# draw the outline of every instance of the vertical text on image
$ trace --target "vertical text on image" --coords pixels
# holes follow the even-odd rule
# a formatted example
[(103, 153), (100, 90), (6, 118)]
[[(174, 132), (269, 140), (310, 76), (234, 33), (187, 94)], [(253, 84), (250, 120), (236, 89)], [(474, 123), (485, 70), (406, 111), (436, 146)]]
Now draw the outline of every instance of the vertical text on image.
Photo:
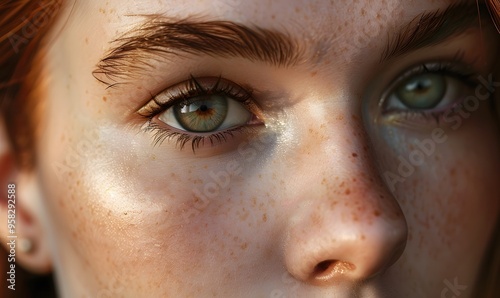
[(16, 232), (16, 186), (13, 182), (7, 185), (7, 230), (8, 234), (7, 239), (8, 252), (7, 261), (9, 265), (7, 273), (7, 279), (8, 285), (7, 287), (11, 290), (15, 290), (15, 286), (16, 280), (15, 281), (16, 266), (15, 262), (16, 252), (16, 241), (17, 237)]

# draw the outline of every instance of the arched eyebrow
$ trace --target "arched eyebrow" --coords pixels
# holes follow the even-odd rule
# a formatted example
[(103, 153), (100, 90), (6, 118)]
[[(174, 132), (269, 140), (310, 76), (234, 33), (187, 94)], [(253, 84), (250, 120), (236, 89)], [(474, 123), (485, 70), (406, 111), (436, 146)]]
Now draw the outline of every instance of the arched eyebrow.
[(390, 37), (387, 45), (381, 56), (381, 62), (397, 57), (409, 52), (422, 48), (438, 44), (463, 33), (468, 29), (475, 27), (480, 27), (483, 19), (489, 17), (487, 8), (485, 2), (467, 1), (459, 1), (442, 10), (420, 14), (407, 24), (400, 29), (392, 38)]
[[(276, 67), (289, 67), (311, 60), (306, 57), (307, 46), (287, 33), (255, 26), (250, 27), (229, 21), (205, 21), (195, 18), (173, 20), (160, 15), (147, 15), (144, 23), (111, 42), (116, 45), (98, 63), (93, 73), (95, 78), (110, 87), (148, 74), (152, 59), (169, 59), (191, 55), (206, 55), (214, 57), (240, 57), (253, 61), (260, 61)], [(389, 33), (388, 43), (380, 58), (381, 62), (427, 46), (435, 45), (459, 34), (470, 28), (481, 25), (479, 19), (488, 16), (486, 5), (482, 2), (476, 6), (476, 1), (458, 1), (443, 10), (422, 13), (398, 30), (394, 36)]]
[(285, 67), (297, 64), (302, 59), (303, 54), (298, 42), (285, 33), (257, 27), (252, 28), (228, 21), (200, 21), (190, 18), (179, 20), (170, 20), (160, 16), (147, 16), (148, 20), (141, 26), (129, 32), (112, 42), (119, 45), (114, 48), (97, 64), (97, 68), (93, 73), (98, 80), (109, 85), (121, 79), (129, 78), (134, 72), (143, 71), (144, 66), (150, 65), (152, 58), (170, 59), (174, 56), (183, 57), (189, 55), (206, 55), (216, 57), (242, 57), (254, 61), (261, 61), (277, 67)]

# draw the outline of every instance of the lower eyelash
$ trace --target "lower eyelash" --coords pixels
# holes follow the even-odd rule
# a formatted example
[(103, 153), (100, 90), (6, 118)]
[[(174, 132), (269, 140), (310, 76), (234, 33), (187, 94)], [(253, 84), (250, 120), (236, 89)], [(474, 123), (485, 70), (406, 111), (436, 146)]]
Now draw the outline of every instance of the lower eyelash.
[(233, 129), (217, 132), (206, 136), (192, 135), (180, 132), (175, 131), (152, 122), (152, 118), (147, 124), (143, 131), (148, 132), (153, 132), (153, 146), (161, 145), (165, 140), (172, 140), (172, 139), (176, 141), (176, 145), (181, 151), (187, 143), (191, 142), (191, 147), (194, 154), (195, 150), (204, 145), (205, 141), (209, 141), (211, 146), (222, 143), (227, 142), (228, 138), (234, 138), (234, 132), (241, 130), (244, 127), (238, 127)]

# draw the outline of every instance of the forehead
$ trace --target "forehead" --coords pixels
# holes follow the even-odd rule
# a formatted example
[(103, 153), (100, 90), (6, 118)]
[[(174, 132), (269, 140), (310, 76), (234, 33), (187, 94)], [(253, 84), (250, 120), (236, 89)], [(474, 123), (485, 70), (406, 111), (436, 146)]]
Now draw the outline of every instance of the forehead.
[(92, 44), (99, 44), (104, 51), (109, 49), (110, 42), (144, 21), (144, 16), (159, 15), (174, 19), (199, 18), (206, 20), (226, 20), (250, 26), (255, 26), (287, 33), (307, 46), (307, 51), (321, 63), (325, 56), (334, 57), (347, 61), (352, 61), (355, 55), (364, 55), (362, 51), (373, 51), (387, 43), (387, 32), (399, 27), (408, 22), (421, 13), (445, 8), (454, 1), (434, 0), (415, 1), (385, 0), (345, 1), (333, 0), (329, 1), (321, 0), (256, 0), (252, 1), (234, 0), (179, 0), (164, 1), (158, 0), (124, 1), (113, 0), (104, 2), (95, 0), (77, 1), (72, 8), (73, 21), (77, 26), (67, 26), (72, 39), (93, 32), (87, 39), (92, 39)]
[(362, 29), (366, 31), (373, 30), (375, 26), (383, 27), (400, 21), (428, 10), (434, 10), (445, 7), (456, 1), (444, 0), (360, 0), (356, 1), (330, 0), (189, 0), (155, 0), (123, 1), (114, 0), (108, 1), (76, 1), (74, 11), (81, 12), (82, 16), (104, 24), (108, 27), (116, 27), (117, 31), (124, 30), (129, 25), (140, 22), (141, 16), (155, 14), (175, 18), (198, 17), (215, 20), (228, 20), (248, 25), (256, 25), (267, 28), (287, 31), (307, 38), (325, 34), (338, 36)]

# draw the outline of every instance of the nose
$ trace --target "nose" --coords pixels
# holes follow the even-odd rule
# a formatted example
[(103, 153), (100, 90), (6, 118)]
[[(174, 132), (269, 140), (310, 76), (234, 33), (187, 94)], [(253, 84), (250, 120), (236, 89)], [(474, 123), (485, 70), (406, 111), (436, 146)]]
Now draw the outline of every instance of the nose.
[[(366, 280), (384, 271), (400, 257), (406, 245), (407, 231), (406, 222), (397, 205), (386, 202), (394, 199), (387, 195), (375, 195), (364, 190), (351, 191), (349, 198), (329, 198), (329, 204), (306, 204), (291, 218), (285, 245), (285, 261), (288, 272), (297, 279), (314, 285), (328, 285), (347, 280), (355, 281)], [(383, 203), (375, 203), (374, 200), (388, 200)]]
[(358, 155), (356, 163), (351, 160), (330, 157), (331, 164), (325, 161), (315, 165), (317, 170), (322, 167), (323, 171), (316, 171), (306, 178), (302, 177), (294, 195), (296, 203), (288, 214), (284, 247), (284, 259), (287, 270), (295, 278), (309, 284), (326, 286), (351, 281), (360, 281), (369, 279), (383, 272), (399, 258), (404, 250), (407, 238), (407, 225), (399, 204), (387, 189), (374, 166), (369, 165), (371, 158)]

